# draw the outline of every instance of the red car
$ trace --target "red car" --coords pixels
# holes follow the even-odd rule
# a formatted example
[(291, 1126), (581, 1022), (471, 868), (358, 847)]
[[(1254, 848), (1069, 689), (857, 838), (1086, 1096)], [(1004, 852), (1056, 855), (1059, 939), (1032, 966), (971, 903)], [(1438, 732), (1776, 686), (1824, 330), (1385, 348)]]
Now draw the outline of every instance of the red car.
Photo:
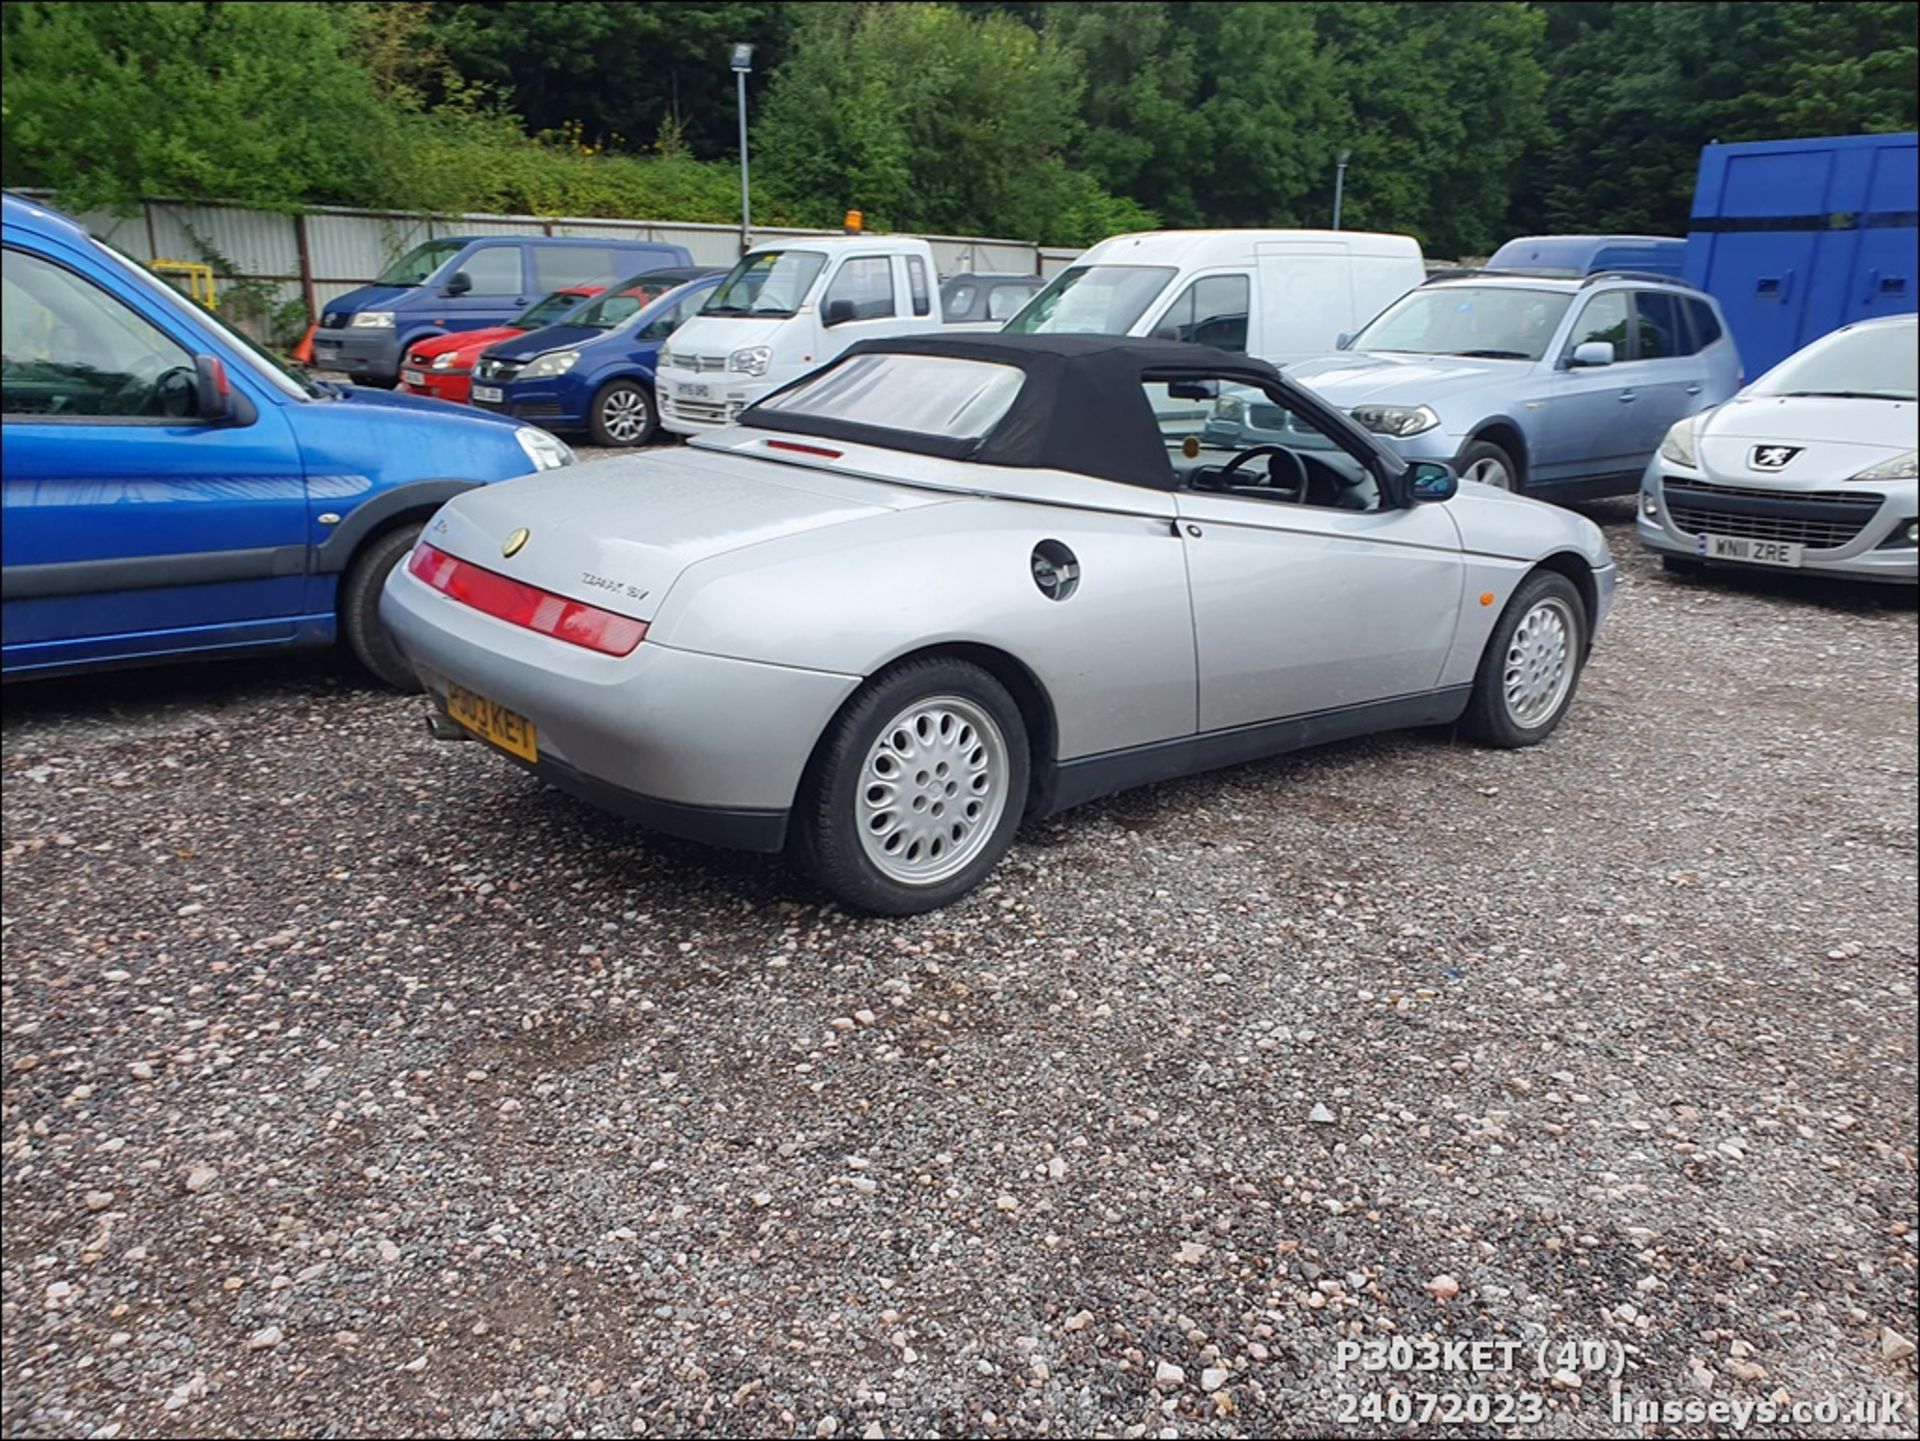
[(397, 390), (462, 403), (470, 401), (470, 372), (479, 355), (492, 344), (553, 324), (584, 301), (601, 293), (602, 286), (579, 286), (555, 290), (507, 324), (431, 337), (412, 346), (402, 359)]

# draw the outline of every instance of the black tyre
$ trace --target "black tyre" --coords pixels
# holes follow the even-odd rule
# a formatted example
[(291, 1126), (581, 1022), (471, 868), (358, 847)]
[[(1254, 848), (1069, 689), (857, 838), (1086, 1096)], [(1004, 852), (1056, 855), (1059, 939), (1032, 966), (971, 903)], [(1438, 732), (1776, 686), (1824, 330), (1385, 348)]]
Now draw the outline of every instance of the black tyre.
[(659, 426), (652, 392), (644, 383), (633, 378), (616, 378), (602, 386), (593, 399), (589, 415), (589, 431), (595, 445), (614, 447), (632, 447), (649, 444)]
[(1028, 797), (1031, 752), (1021, 713), (1009, 693), (989, 672), (966, 661), (932, 658), (902, 664), (870, 680), (826, 729), (803, 781), (791, 828), (789, 854), (829, 892), (852, 908), (887, 915), (915, 914), (943, 907), (975, 888), (1004, 856), (1019, 826)]
[(1518, 493), (1525, 487), (1518, 464), (1504, 448), (1489, 441), (1477, 440), (1464, 447), (1453, 463), (1461, 480), (1470, 480)]
[(409, 552), (422, 527), (418, 524), (406, 524), (381, 533), (363, 545), (342, 578), (339, 594), (339, 616), (342, 632), (355, 658), (372, 675), (397, 690), (410, 694), (422, 688), (418, 677), (378, 617), (379, 600), (389, 573)]
[(1582, 596), (1572, 581), (1555, 571), (1535, 571), (1519, 585), (1496, 625), (1480, 664), (1462, 727), (1471, 738), (1488, 745), (1513, 749), (1537, 744), (1552, 735), (1572, 703), (1587, 651), (1589, 621)]

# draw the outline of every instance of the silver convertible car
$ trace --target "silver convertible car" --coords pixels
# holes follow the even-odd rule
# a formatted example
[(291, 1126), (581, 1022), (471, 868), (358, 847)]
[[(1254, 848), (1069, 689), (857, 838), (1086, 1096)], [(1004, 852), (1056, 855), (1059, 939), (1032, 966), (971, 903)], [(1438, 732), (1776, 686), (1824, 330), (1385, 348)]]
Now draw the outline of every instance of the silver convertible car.
[[(1545, 740), (1565, 714), (1616, 576), (1603, 536), (1586, 518), (1401, 460), (1266, 363), (1191, 345), (1112, 337), (975, 335), (866, 341), (686, 447), (474, 489), (443, 506), (387, 585), (381, 615), (428, 688), (435, 734), (483, 740), (560, 788), (652, 827), (709, 842), (789, 855), (850, 906), (891, 915), (931, 910), (967, 893), (997, 864), (1021, 822), (1125, 788), (1384, 728), (1459, 723), (1481, 741), (1512, 748)], [(1318, 448), (1209, 449), (1189, 426), (1164, 435), (1154, 417), (1231, 393), (1289, 412)]]

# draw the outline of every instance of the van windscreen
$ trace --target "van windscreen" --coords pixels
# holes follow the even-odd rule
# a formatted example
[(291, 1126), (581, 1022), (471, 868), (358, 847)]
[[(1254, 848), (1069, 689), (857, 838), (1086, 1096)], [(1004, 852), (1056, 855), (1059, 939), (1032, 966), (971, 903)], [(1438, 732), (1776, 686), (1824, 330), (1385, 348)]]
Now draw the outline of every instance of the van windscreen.
[(1053, 334), (1076, 333), (1127, 335), (1176, 274), (1173, 267), (1096, 265), (1070, 268), (1041, 290), (1003, 329), (1011, 334)]

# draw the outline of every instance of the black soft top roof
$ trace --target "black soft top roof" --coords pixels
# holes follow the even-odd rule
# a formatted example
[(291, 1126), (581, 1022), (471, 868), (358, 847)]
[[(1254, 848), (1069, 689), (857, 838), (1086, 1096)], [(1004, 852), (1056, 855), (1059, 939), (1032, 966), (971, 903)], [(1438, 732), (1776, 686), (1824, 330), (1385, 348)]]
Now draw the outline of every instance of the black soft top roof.
[(1013, 366), (1025, 371), (1026, 381), (1005, 416), (981, 438), (961, 439), (851, 422), (833, 417), (780, 412), (777, 403), (786, 386), (744, 410), (738, 423), (942, 457), (1003, 466), (1058, 469), (1159, 490), (1173, 489), (1177, 481), (1142, 381), (1186, 375), (1277, 382), (1280, 373), (1269, 363), (1194, 344), (1102, 335), (1014, 335), (990, 332), (954, 336), (928, 335), (856, 342), (833, 365), (870, 353), (934, 356)]

